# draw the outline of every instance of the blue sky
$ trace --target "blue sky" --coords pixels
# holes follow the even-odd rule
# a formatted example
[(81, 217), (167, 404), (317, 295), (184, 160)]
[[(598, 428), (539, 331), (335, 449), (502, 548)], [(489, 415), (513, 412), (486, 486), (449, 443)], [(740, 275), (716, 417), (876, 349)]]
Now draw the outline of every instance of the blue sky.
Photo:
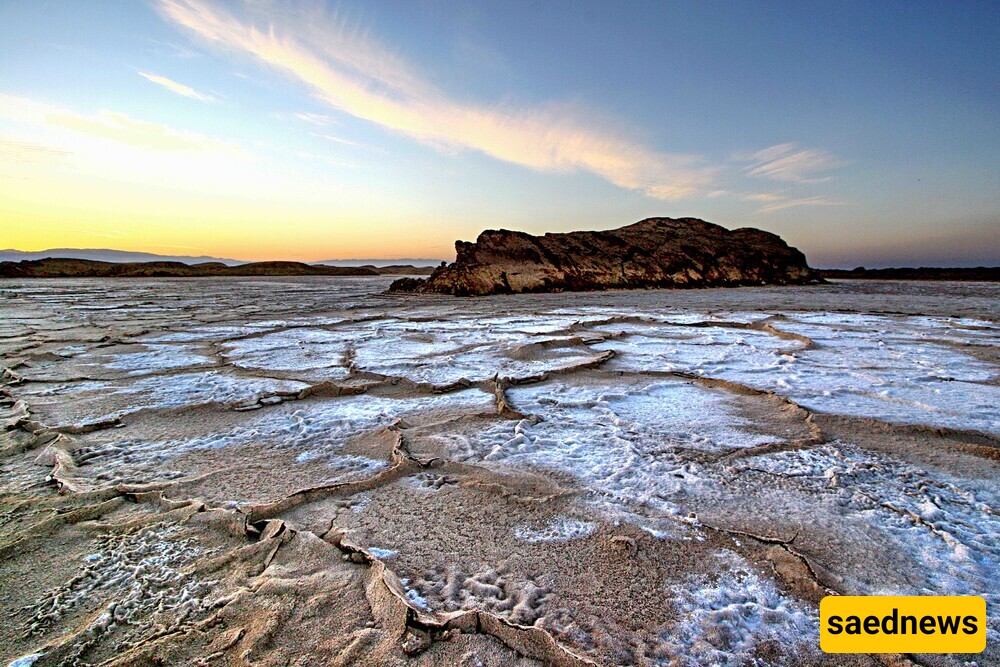
[(506, 2), (477, 3), (430, 1), (355, 3), (189, 0), (46, 2), (13, 0), (0, 6), (0, 246), (32, 250), (50, 247), (109, 247), (157, 252), (308, 260), (373, 256), (451, 258), (454, 239), (472, 239), (484, 228), (504, 227), (534, 232), (611, 228), (651, 216), (696, 216), (730, 227), (755, 226), (779, 233), (819, 266), (954, 265), (1000, 264), (999, 4), (989, 3)]

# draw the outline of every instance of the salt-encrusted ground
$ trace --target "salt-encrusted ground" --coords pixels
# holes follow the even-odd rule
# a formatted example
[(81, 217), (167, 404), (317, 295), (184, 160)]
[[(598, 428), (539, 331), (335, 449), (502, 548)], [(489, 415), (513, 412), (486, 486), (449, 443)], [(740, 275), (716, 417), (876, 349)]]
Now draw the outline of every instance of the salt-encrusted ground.
[[(1000, 664), (1000, 380), (1000, 287), (980, 284), (847, 282), (825, 287), (564, 294), (466, 299), (383, 296), (384, 279), (310, 278), (306, 279), (92, 280), (7, 281), (0, 285), (0, 350), (3, 369), (0, 448), (0, 664), (33, 665), (398, 665), (617, 665)], [(983, 594), (989, 605), (989, 649), (978, 656), (826, 656), (817, 647), (817, 602), (828, 594)]]

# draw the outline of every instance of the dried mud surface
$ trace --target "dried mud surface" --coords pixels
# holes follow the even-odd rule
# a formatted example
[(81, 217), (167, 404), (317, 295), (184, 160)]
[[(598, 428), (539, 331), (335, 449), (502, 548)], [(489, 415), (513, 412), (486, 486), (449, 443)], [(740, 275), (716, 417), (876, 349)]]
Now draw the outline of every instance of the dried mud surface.
[[(1000, 285), (854, 282), (815, 287), (526, 295), (473, 299), (383, 295), (389, 278), (7, 280), (0, 290), (0, 613), (0, 665), (33, 665), (935, 665), (1000, 664), (1000, 517)], [(988, 601), (988, 649), (981, 655), (827, 656), (818, 651), (818, 601), (826, 594), (976, 594)]]

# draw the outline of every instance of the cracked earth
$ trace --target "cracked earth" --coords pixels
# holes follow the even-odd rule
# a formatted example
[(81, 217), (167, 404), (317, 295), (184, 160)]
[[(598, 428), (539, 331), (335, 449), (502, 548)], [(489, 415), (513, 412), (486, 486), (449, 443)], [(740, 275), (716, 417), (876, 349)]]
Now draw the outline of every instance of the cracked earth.
[[(383, 295), (388, 278), (277, 279), (11, 280), (0, 285), (0, 610), (0, 664), (28, 665), (935, 665), (1000, 664), (1000, 517), (1000, 286), (849, 281), (821, 287), (526, 295), (476, 299)], [(988, 599), (988, 649), (981, 655), (826, 656), (818, 651), (818, 601), (827, 594), (972, 594)]]

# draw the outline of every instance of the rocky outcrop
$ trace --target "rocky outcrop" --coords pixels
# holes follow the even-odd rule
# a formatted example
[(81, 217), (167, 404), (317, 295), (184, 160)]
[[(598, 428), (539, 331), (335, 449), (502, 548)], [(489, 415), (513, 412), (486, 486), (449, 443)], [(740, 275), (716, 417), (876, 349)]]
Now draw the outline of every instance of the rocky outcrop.
[(552, 233), (539, 236), (504, 230), (482, 232), (475, 243), (456, 242), (456, 262), (439, 268), (426, 280), (401, 279), (394, 282), (389, 291), (430, 292), (464, 295), (641, 288), (706, 287), (775, 284), (781, 285), (823, 282), (817, 273), (808, 267), (805, 256), (776, 235), (753, 228), (729, 229), (695, 218), (651, 218), (618, 229), (595, 232)]

